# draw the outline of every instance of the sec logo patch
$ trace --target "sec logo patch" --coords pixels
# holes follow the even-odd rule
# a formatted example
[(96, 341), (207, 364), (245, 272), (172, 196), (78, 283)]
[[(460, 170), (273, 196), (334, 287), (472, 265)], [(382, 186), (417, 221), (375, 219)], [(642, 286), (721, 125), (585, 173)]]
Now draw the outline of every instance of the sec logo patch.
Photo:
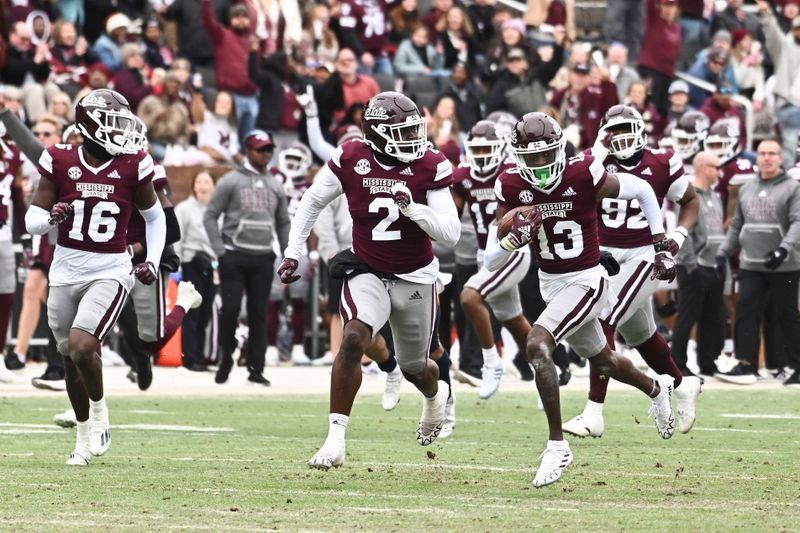
[(73, 166), (69, 168), (67, 173), (69, 178), (73, 180), (77, 180), (81, 178), (82, 174), (82, 170), (78, 167), (77, 166)]
[(368, 174), (371, 170), (371, 166), (368, 160), (364, 159), (360, 159), (357, 163), (354, 168), (355, 172), (360, 175), (364, 175)]
[(533, 202), (533, 193), (528, 190), (524, 190), (519, 193), (519, 201), (525, 204), (529, 204)]

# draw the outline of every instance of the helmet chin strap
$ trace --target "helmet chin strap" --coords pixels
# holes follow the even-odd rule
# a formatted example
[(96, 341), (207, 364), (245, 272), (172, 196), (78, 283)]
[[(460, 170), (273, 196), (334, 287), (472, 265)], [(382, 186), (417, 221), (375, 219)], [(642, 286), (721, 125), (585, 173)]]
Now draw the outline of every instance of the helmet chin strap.
[(643, 158), (644, 150), (640, 150), (632, 155), (631, 157), (623, 160), (623, 159), (616, 158), (622, 165), (626, 166), (633, 167), (639, 164)]
[(382, 164), (386, 166), (395, 166), (402, 165), (403, 162), (391, 156), (377, 150), (373, 150), (374, 155), (376, 160)]

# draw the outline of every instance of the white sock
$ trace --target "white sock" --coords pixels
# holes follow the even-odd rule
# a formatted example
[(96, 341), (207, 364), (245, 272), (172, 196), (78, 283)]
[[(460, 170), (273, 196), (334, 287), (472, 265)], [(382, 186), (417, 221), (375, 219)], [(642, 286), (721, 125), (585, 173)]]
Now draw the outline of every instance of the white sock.
[(82, 422), (77, 420), (77, 428), (76, 449), (84, 449), (88, 450), (89, 445), (90, 423), (88, 420)]
[(490, 348), (482, 348), (483, 361), (485, 366), (494, 367), (498, 366), (500, 364), (500, 360), (498, 352), (495, 345)]
[(547, 444), (547, 448), (566, 449), (569, 447), (568, 442), (565, 440), (548, 440)]
[(592, 401), (593, 400), (588, 400), (584, 410), (585, 413), (590, 414), (597, 414), (602, 415), (603, 409), (604, 404)]
[(104, 416), (107, 411), (107, 407), (104, 397), (97, 401), (90, 400), (90, 413), (91, 417), (98, 418)]
[(329, 428), (328, 439), (333, 439), (339, 441), (344, 441), (346, 431), (349, 421), (349, 416), (336, 413), (329, 413)]
[(387, 374), (390, 374), (394, 376), (401, 375), (402, 375), (402, 370), (401, 372), (400, 368), (398, 364), (392, 371)]

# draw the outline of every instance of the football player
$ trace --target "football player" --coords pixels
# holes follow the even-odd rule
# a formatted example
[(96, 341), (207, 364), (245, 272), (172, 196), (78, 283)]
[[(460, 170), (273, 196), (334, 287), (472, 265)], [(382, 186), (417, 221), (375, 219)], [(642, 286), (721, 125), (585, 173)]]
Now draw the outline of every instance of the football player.
[(547, 306), (534, 323), (527, 340), (526, 354), (534, 369), (537, 388), (548, 420), (549, 439), (533, 481), (534, 486), (541, 487), (557, 481), (574, 458), (563, 436), (560, 409), (558, 374), (551, 355), (559, 342), (565, 339), (579, 356), (591, 359), (603, 374), (634, 386), (652, 398), (650, 413), (654, 415), (658, 432), (662, 438), (670, 438), (674, 429), (674, 419), (670, 403), (671, 385), (649, 377), (634, 367), (629, 360), (614, 353), (608, 345), (599, 321), (614, 301), (614, 295), (601, 265), (598, 232), (598, 206), (606, 197), (638, 201), (645, 216), (655, 251), (655, 261), (649, 276), (660, 279), (675, 277), (675, 264), (664, 232), (659, 205), (652, 188), (633, 175), (607, 173), (601, 161), (585, 152), (567, 160), (565, 152), (566, 140), (557, 122), (543, 113), (535, 112), (524, 115), (516, 125), (510, 140), (516, 167), (503, 172), (497, 180), (495, 191), (498, 201), (496, 219), (501, 222), (509, 210), (523, 206), (532, 207), (524, 214), (515, 214), (507, 234), (498, 241), (498, 226), (491, 226), (483, 261), (489, 270), (495, 270), (507, 262), (515, 251), (533, 242), (539, 267), (540, 289)]
[(695, 155), (703, 149), (703, 144), (709, 130), (710, 122), (707, 116), (703, 113), (699, 111), (690, 111), (685, 113), (678, 120), (672, 128), (670, 133), (671, 143), (671, 147), (675, 154), (679, 156), (683, 162), (684, 166), (684, 170), (687, 174), (691, 174), (692, 170), (692, 161)]
[(726, 229), (730, 224), (735, 208), (739, 187), (747, 181), (756, 177), (756, 172), (752, 161), (742, 156), (743, 148), (740, 144), (740, 130), (738, 118), (723, 118), (714, 123), (709, 130), (707, 136), (703, 141), (705, 150), (710, 151), (721, 160), (720, 177), (715, 190), (720, 196), (726, 210), (725, 223)]
[[(698, 377), (684, 376), (672, 358), (669, 346), (661, 334), (657, 332), (651, 297), (659, 288), (659, 280), (651, 278), (650, 273), (656, 268), (648, 222), (637, 201), (617, 198), (604, 198), (599, 213), (599, 237), (602, 250), (610, 252), (620, 266), (620, 272), (611, 278), (611, 286), (618, 298), (606, 320), (602, 322), (610, 346), (614, 349), (614, 330), (619, 331), (627, 344), (637, 350), (649, 366), (658, 374), (667, 374), (673, 377), (678, 408), (679, 428), (682, 433), (688, 432), (694, 423), (697, 399), (701, 383)], [(668, 238), (674, 256), (697, 221), (699, 202), (694, 189), (684, 172), (681, 159), (674, 153), (648, 148), (644, 121), (638, 111), (627, 105), (617, 105), (610, 108), (602, 118), (599, 136), (606, 136), (608, 156), (603, 159), (603, 148), (593, 149), (592, 155), (605, 164), (606, 171), (629, 173), (648, 183), (654, 192), (660, 206), (666, 198), (680, 206), (678, 226)], [(583, 412), (563, 425), (564, 431), (573, 435), (598, 437), (603, 434), (604, 426), (602, 411), (609, 381), (590, 360), (590, 397)]]
[(391, 325), (397, 361), (403, 373), (424, 395), (422, 415), (417, 430), (417, 442), (423, 446), (432, 443), (442, 429), (450, 387), (439, 385), (437, 365), (428, 357), (437, 309), (436, 282), (439, 264), (433, 254), (431, 238), (453, 246), (460, 235), (460, 222), (449, 188), (452, 177), (452, 165), (441, 153), (428, 147), (425, 120), (412, 100), (398, 92), (383, 92), (370, 99), (364, 111), (362, 126), (365, 139), (350, 141), (340, 146), (303, 196), (294, 220), (284, 258), (278, 272), (285, 284), (297, 281), (300, 254), (318, 213), (338, 196), (345, 194), (353, 221), (353, 250), (342, 292), (341, 311), (344, 327), (342, 344), (331, 371), (331, 396), (328, 437), (322, 447), (309, 462), (310, 467), (325, 469), (343, 464), (345, 455), (345, 434), (353, 401), (361, 382), (360, 360), (373, 338), (388, 320)]
[(465, 313), (473, 325), (482, 345), (483, 360), (481, 385), (479, 391), (479, 398), (488, 399), (498, 390), (503, 372), (503, 365), (494, 342), (494, 335), (487, 303), (495, 316), (511, 333), (520, 349), (513, 361), (523, 378), (529, 381), (533, 379), (533, 374), (524, 355), (527, 336), (530, 330), (530, 325), (524, 316), (518, 286), (530, 268), (530, 256), (529, 247), (523, 247), (510, 255), (509, 262), (493, 273), (481, 265), (489, 227), (494, 220), (497, 203), (494, 188), (497, 177), (505, 170), (514, 166), (513, 162), (505, 160), (506, 141), (498, 134), (495, 123), (483, 119), (472, 126), (465, 144), (466, 164), (460, 165), (454, 172), (452, 191), (457, 209), (461, 212), (467, 206), (477, 235), (479, 271), (467, 281), (460, 295), (460, 302)]
[[(48, 320), (65, 363), (67, 391), (78, 421), (77, 442), (67, 461), (68, 465), (87, 465), (92, 455), (102, 455), (107, 451), (111, 440), (108, 409), (105, 402), (101, 361), (98, 353), (100, 344), (115, 323), (133, 283), (132, 273), (141, 283), (151, 284), (158, 280), (158, 267), (166, 236), (165, 216), (152, 184), (154, 162), (150, 156), (141, 150), (141, 132), (126, 99), (118, 92), (100, 88), (83, 97), (75, 106), (76, 123), (84, 139), (84, 146), (58, 145), (48, 148), (41, 156), (38, 166), (41, 179), (25, 221), (29, 233), (41, 235), (58, 225), (58, 238), (53, 262), (49, 273)], [(144, 261), (131, 268), (131, 258), (126, 248), (126, 237), (129, 218), (134, 206), (146, 221), (147, 254)]]

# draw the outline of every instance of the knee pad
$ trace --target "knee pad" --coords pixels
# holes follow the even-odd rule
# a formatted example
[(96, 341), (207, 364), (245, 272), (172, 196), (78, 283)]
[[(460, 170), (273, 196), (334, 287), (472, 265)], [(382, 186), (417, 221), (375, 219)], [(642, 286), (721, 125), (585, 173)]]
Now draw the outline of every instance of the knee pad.
[(398, 363), (402, 372), (407, 375), (411, 376), (415, 376), (420, 374), (424, 370), (426, 366), (426, 360), (406, 361), (402, 362), (398, 360)]

